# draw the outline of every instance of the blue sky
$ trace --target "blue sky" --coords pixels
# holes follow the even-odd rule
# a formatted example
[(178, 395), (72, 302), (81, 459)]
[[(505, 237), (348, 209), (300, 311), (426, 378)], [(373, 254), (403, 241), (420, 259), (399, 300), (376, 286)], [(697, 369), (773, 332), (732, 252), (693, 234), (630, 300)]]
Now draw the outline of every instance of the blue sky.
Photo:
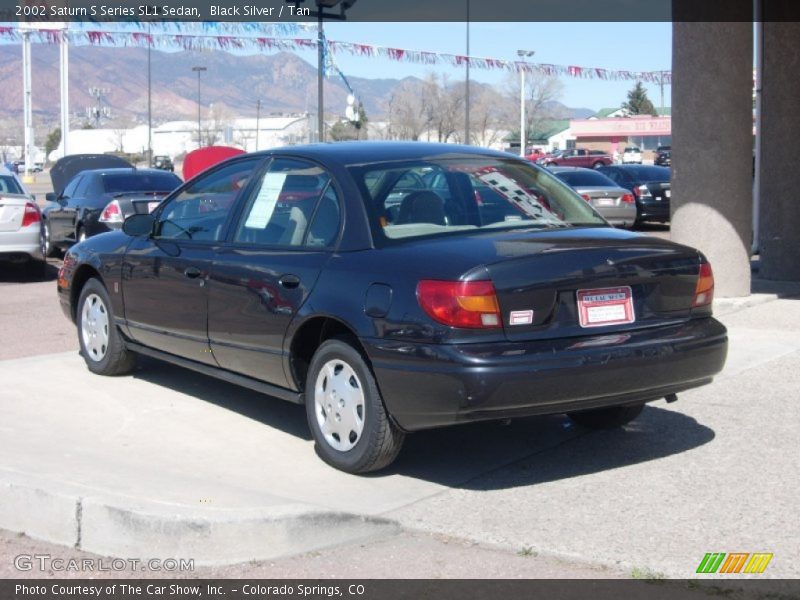
[[(527, 23), (471, 23), (471, 55), (515, 60), (517, 49), (536, 50), (533, 62), (597, 67), (635, 71), (667, 70), (671, 68), (671, 22), (620, 23)], [(465, 22), (455, 23), (326, 23), (326, 35), (333, 40), (461, 54), (465, 53)], [(433, 69), (447, 73), (453, 78), (463, 78), (465, 70), (443, 65), (431, 66), (338, 54), (335, 60), (346, 76), (389, 77), (421, 76)], [(620, 105), (633, 82), (589, 80), (564, 77), (563, 102), (570, 106), (596, 109)], [(506, 72), (471, 69), (471, 78), (483, 82), (502, 85), (507, 76)], [(650, 99), (658, 107), (660, 91), (656, 84), (648, 87)], [(670, 86), (665, 86), (665, 103), (669, 105)], [(303, 57), (313, 62), (313, 53), (304, 53)]]

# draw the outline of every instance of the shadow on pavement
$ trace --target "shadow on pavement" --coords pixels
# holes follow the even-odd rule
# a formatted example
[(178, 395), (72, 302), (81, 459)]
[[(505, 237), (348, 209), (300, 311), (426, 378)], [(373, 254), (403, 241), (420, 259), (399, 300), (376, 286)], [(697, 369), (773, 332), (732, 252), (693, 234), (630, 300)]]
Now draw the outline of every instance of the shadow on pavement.
[(15, 263), (4, 261), (0, 261), (0, 283), (38, 283), (42, 282), (55, 281), (57, 278), (60, 261), (53, 261), (51, 260), (47, 263), (43, 277), (38, 270), (38, 266), (31, 263)]
[[(503, 489), (531, 485), (619, 468), (684, 452), (710, 442), (715, 436), (713, 430), (680, 413), (649, 405), (638, 419), (623, 429), (608, 431), (592, 431), (576, 426), (564, 415), (534, 417), (516, 420), (508, 424), (489, 422), (419, 432), (409, 436), (397, 461), (387, 469), (367, 476), (377, 479), (393, 473), (451, 487), (480, 490)], [(299, 406), (156, 360), (142, 357), (134, 377), (192, 396), (304, 440), (311, 439), (304, 408)]]

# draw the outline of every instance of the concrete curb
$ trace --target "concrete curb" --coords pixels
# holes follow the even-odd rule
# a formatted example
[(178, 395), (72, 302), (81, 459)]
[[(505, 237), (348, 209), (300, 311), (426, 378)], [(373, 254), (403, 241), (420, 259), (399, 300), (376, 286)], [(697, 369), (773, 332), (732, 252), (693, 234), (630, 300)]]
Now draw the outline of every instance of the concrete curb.
[(213, 509), (140, 501), (122, 497), (107, 496), (102, 493), (59, 482), (43, 480), (36, 481), (19, 473), (0, 471), (0, 528), (24, 533), (30, 537), (111, 557), (141, 559), (193, 559), (196, 566), (232, 564), (296, 554), (353, 541), (398, 532), (401, 526), (391, 520), (325, 510), (299, 504), (291, 504), (249, 509)]

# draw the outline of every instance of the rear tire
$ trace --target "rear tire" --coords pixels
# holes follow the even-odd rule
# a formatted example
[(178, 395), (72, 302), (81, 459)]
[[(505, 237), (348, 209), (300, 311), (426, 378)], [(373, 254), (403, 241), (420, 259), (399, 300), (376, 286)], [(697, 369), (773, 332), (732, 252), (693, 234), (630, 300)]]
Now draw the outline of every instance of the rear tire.
[(569, 418), (578, 424), (591, 429), (613, 429), (627, 424), (639, 416), (643, 409), (644, 404), (614, 406), (568, 413)]
[(123, 375), (131, 372), (136, 367), (136, 355), (127, 349), (115, 323), (109, 296), (105, 287), (97, 278), (90, 278), (81, 291), (77, 309), (77, 328), (81, 353), (90, 371), (97, 374), (109, 376)]
[(396, 427), (387, 414), (375, 380), (370, 369), (361, 353), (344, 338), (335, 338), (326, 341), (318, 348), (311, 361), (306, 381), (305, 400), (308, 422), (314, 439), (316, 452), (325, 462), (337, 469), (350, 473), (365, 473), (386, 467), (396, 459), (404, 440), (404, 433)]

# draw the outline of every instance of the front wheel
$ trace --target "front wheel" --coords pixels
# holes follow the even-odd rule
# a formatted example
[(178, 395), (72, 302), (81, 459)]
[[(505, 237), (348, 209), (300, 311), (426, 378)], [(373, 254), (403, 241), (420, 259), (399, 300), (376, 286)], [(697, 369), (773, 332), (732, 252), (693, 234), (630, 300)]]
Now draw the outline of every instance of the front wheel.
[(578, 424), (591, 429), (611, 429), (623, 426), (638, 417), (643, 410), (644, 404), (635, 404), (631, 405), (614, 406), (567, 413), (571, 420)]
[(597, 169), (602, 167), (605, 166), (603, 162), (599, 161), (596, 161), (592, 166), (593, 169)]
[(336, 468), (349, 473), (363, 473), (380, 469), (392, 463), (400, 451), (405, 435), (390, 421), (374, 378), (362, 354), (344, 339), (332, 339), (324, 342), (315, 353), (309, 367), (306, 383), (305, 400), (308, 422), (314, 439), (317, 452), (324, 461)]
[(134, 369), (136, 362), (136, 355), (127, 349), (115, 324), (109, 296), (105, 287), (96, 277), (88, 280), (81, 292), (77, 312), (77, 326), (81, 353), (90, 371), (98, 374), (111, 376), (127, 374)]

